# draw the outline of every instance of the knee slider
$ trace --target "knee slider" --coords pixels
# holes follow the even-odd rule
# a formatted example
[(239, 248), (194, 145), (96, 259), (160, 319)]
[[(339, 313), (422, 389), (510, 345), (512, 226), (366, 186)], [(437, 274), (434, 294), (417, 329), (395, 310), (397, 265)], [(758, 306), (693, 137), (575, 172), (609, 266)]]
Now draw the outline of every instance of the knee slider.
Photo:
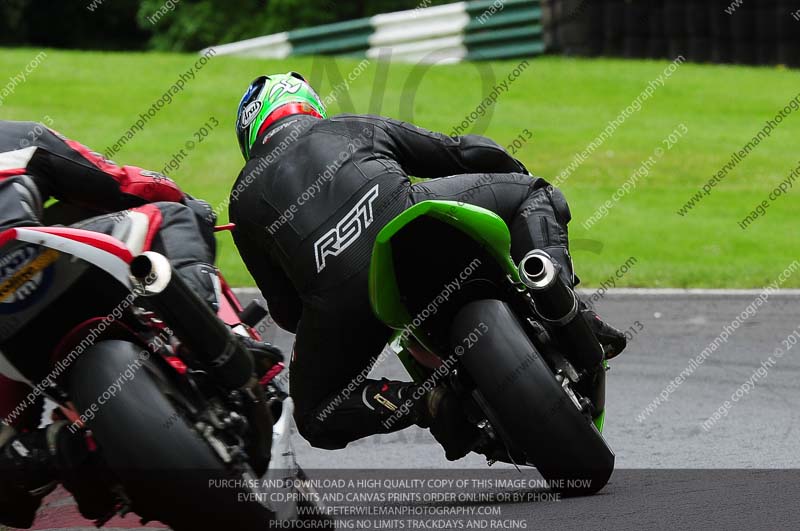
[(24, 211), (26, 215), (36, 222), (40, 222), (43, 215), (43, 200), (41, 194), (37, 185), (33, 178), (27, 175), (20, 175), (9, 178), (3, 184), (11, 189), (18, 198), (21, 207)]

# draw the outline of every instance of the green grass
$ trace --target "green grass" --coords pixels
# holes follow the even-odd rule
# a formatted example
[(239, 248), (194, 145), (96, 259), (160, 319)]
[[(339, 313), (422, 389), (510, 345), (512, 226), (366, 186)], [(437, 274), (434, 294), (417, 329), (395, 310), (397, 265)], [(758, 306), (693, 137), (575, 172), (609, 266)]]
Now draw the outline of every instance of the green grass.
[[(693, 287), (760, 287), (772, 281), (798, 254), (798, 223), (794, 213), (800, 203), (800, 190), (793, 190), (768, 209), (768, 214), (744, 232), (736, 224), (797, 164), (800, 117), (792, 115), (685, 218), (675, 214), (677, 209), (781, 108), (799, 91), (799, 72), (785, 69), (682, 65), (670, 80), (562, 185), (572, 207), (571, 237), (603, 242), (599, 254), (579, 244), (573, 252), (578, 270), (586, 285), (598, 285), (632, 254), (639, 261), (618, 285)], [(535, 174), (552, 178), (663, 70), (667, 62), (548, 58), (535, 59), (498, 102), (485, 134), (506, 145), (527, 127), (535, 136), (516, 154)], [(46, 60), (0, 107), (2, 119), (39, 120), (49, 114), (54, 128), (103, 152), (197, 57), (177, 54), (118, 54), (48, 51)], [(233, 132), (234, 111), (244, 87), (256, 74), (294, 70), (310, 73), (331, 61), (301, 57), (283, 61), (217, 57), (115, 157), (117, 161), (159, 170), (212, 115), (222, 123), (172, 176), (188, 191), (216, 205), (225, 198), (242, 164)], [(375, 62), (351, 84), (351, 105), (344, 96), (330, 112), (372, 112), (409, 120), (414, 85), (413, 118), (421, 126), (448, 132), (481, 101), (481, 72), (471, 63), (430, 68), (417, 86), (419, 69), (399, 63), (389, 65), (385, 93), (377, 99), (379, 107), (369, 105), (378, 68)], [(690, 132), (663, 157), (636, 189), (617, 204), (606, 217), (586, 231), (581, 225), (617, 189), (674, 128), (683, 122)], [(235, 285), (251, 284), (228, 235), (220, 237), (220, 264)], [(0, 68), (7, 76), (18, 72), (36, 54), (35, 50), (2, 50)], [(504, 78), (517, 61), (483, 64), (484, 75), (490, 67), (497, 79)], [(344, 77), (351, 72), (359, 61), (339, 59), (335, 62)], [(333, 88), (328, 76), (317, 89), (324, 98)], [(783, 286), (800, 286), (800, 274)]]

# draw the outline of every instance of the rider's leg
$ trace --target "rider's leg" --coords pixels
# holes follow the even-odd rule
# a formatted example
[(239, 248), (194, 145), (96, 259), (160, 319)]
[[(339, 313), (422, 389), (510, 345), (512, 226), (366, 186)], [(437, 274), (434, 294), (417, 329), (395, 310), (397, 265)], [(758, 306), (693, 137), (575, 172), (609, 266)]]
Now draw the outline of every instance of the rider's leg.
[(349, 442), (371, 435), (398, 431), (413, 425), (428, 427), (444, 447), (449, 459), (457, 459), (467, 454), (477, 434), (475, 428), (467, 424), (453, 398), (436, 392), (431, 393), (411, 382), (367, 379), (367, 375), (376, 362), (380, 365), (391, 352), (382, 350), (391, 335), (390, 330), (375, 317), (369, 305), (365, 271), (344, 282), (331, 293), (324, 293), (304, 307), (298, 330), (291, 366), (291, 392), (296, 404), (295, 418), (300, 432), (313, 446), (328, 449), (344, 448)]
[[(189, 286), (216, 311), (219, 307), (217, 272), (214, 265), (216, 250), (216, 242), (210, 217), (201, 208), (170, 202), (161, 202), (144, 205), (131, 211), (148, 217), (148, 230), (152, 237), (146, 244), (147, 250), (152, 250), (160, 253), (167, 257), (175, 270)], [(253, 356), (256, 363), (257, 377), (263, 376), (263, 367), (270, 366), (283, 357), (280, 351), (268, 343), (242, 337), (241, 340)]]
[(296, 406), (295, 417), (300, 433), (314, 446), (327, 449), (343, 448), (350, 442), (370, 435), (395, 431), (414, 424), (415, 419), (408, 415), (386, 426), (394, 405), (411, 389), (406, 382), (387, 382), (386, 388), (381, 381), (367, 379), (372, 366), (381, 360), (381, 353), (392, 332), (374, 316), (369, 304), (365, 271), (350, 278), (332, 290), (320, 293), (317, 297), (305, 303), (298, 327), (290, 371), (290, 388)]
[(202, 221), (190, 208), (178, 203), (161, 202), (147, 205), (134, 210), (134, 212), (143, 212), (149, 216), (151, 224), (158, 224), (158, 228), (153, 231), (152, 250), (162, 253), (168, 258), (174, 268), (196, 293), (216, 310), (218, 306), (215, 284), (216, 270), (213, 265), (216, 252), (213, 233), (213, 226)]
[(214, 267), (215, 250), (209, 242), (213, 240), (213, 227), (205, 223), (188, 206), (178, 203), (161, 202), (150, 204), (124, 212), (116, 213), (95, 217), (74, 225), (74, 227), (112, 235), (125, 241), (138, 248), (132, 249), (135, 254), (150, 250), (158, 252), (166, 256), (174, 268), (196, 293), (214, 309), (218, 303), (213, 277), (216, 273)]
[(414, 203), (431, 199), (440, 199), (463, 202), (485, 208), (499, 215), (509, 227), (511, 235), (511, 255), (517, 263), (532, 249), (544, 249), (561, 267), (563, 278), (571, 287), (575, 284), (572, 261), (569, 254), (567, 225), (571, 216), (566, 200), (559, 190), (551, 186), (544, 179), (513, 173), (509, 174), (468, 174), (420, 182), (411, 186), (411, 198)]

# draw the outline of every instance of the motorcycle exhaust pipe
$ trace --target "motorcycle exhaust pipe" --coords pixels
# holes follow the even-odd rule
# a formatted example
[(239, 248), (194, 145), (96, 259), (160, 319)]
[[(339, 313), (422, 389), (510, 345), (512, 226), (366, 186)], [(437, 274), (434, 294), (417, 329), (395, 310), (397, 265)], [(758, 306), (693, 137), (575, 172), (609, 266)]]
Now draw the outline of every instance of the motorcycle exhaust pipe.
[(604, 357), (603, 349), (588, 324), (580, 313), (576, 294), (563, 280), (559, 274), (560, 268), (545, 251), (535, 250), (528, 253), (521, 261), (518, 267), (521, 281), (529, 288), (536, 312), (542, 319), (552, 325), (559, 340), (567, 350), (567, 357), (572, 360), (582, 369), (593, 370), (599, 367)]
[(130, 272), (141, 295), (145, 296), (153, 309), (197, 359), (211, 371), (225, 388), (238, 389), (244, 386), (252, 378), (254, 367), (252, 356), (234, 336), (228, 328), (207, 305), (186, 283), (173, 269), (167, 258), (158, 253), (148, 251), (134, 258), (130, 265)]

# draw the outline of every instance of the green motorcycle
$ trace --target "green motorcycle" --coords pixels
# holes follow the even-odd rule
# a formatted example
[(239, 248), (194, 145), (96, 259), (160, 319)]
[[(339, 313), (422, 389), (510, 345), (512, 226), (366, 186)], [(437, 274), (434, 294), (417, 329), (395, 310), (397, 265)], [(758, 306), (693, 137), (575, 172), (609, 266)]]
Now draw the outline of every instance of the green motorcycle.
[(387, 325), (397, 330), (391, 343), (413, 380), (425, 389), (444, 384), (463, 398), (465, 414), (481, 433), (472, 450), (486, 456), (490, 465), (497, 461), (536, 467), (552, 489), (566, 495), (592, 494), (603, 488), (613, 472), (615, 457), (601, 434), (605, 415), (605, 373), (607, 369), (602, 348), (579, 312), (575, 293), (560, 280), (558, 267), (543, 250), (530, 252), (517, 266), (510, 257), (510, 231), (501, 218), (486, 209), (466, 204), (440, 200), (420, 202), (396, 217), (381, 230), (374, 245), (370, 270), (370, 297), (374, 313)]

